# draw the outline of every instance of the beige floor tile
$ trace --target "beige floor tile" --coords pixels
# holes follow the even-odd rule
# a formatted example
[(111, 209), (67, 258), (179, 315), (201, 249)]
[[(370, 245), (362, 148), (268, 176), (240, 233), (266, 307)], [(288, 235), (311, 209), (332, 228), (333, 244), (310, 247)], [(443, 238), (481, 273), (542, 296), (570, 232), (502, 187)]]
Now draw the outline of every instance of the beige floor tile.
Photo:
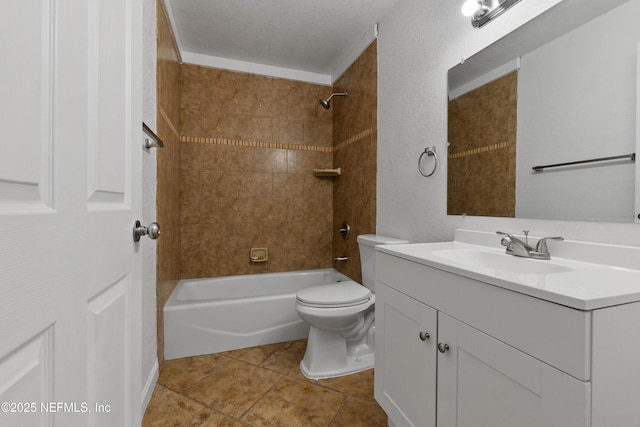
[(369, 370), (353, 374), (335, 378), (324, 379), (318, 380), (318, 384), (358, 397), (372, 401), (374, 400), (374, 369), (369, 369)]
[(239, 360), (234, 360), (222, 368), (212, 373), (191, 389), (186, 392), (187, 396), (210, 407), (233, 417), (238, 418), (267, 392), (283, 375)]
[(304, 381), (300, 381), (287, 377), (285, 377), (279, 382), (243, 416), (242, 420), (256, 427), (296, 427), (327, 426), (335, 416), (342, 405), (345, 398), (344, 394)]
[(146, 410), (142, 425), (144, 427), (161, 427), (184, 426), (200, 412), (204, 410), (204, 406), (166, 388), (161, 385), (157, 385), (154, 390), (151, 400)]
[(349, 396), (333, 421), (330, 425), (332, 427), (386, 427), (388, 424), (387, 416), (377, 403), (363, 400)]
[(306, 339), (215, 354), (162, 362), (158, 384), (144, 417), (143, 427), (167, 426), (240, 427), (278, 426), (291, 427), (330, 426), (334, 427), (387, 426), (387, 417), (373, 398), (373, 370), (341, 377), (316, 381), (305, 378), (298, 367), (306, 349)]
[(289, 342), (284, 344), (260, 365), (262, 367), (274, 370), (283, 374), (296, 376), (295, 375), (300, 372), (299, 365), (305, 353), (306, 347), (306, 340), (301, 340)]
[(267, 359), (283, 345), (283, 343), (277, 343), (268, 345), (253, 347), (244, 349), (234, 350), (222, 353), (220, 354), (250, 363), (255, 365), (259, 365)]
[(191, 424), (184, 424), (192, 427), (245, 427), (245, 424), (235, 419), (209, 409), (205, 409), (194, 417), (191, 421)]
[(163, 385), (175, 391), (183, 392), (192, 387), (213, 371), (222, 368), (233, 360), (227, 357), (218, 354), (206, 355), (165, 361), (161, 367), (158, 382)]

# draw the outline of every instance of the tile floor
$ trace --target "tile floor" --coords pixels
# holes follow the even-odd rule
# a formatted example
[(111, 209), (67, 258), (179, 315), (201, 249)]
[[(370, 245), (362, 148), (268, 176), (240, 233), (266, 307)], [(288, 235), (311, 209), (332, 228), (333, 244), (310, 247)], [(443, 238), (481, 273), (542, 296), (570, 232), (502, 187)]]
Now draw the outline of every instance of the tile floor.
[(232, 351), (223, 353), (166, 361), (161, 366), (159, 379), (143, 420), (143, 427), (160, 426), (278, 426), (295, 427), (324, 426), (365, 427), (387, 426), (387, 416), (373, 399), (373, 370), (342, 377), (315, 381), (305, 378), (301, 373), (298, 366), (306, 348), (306, 339)]

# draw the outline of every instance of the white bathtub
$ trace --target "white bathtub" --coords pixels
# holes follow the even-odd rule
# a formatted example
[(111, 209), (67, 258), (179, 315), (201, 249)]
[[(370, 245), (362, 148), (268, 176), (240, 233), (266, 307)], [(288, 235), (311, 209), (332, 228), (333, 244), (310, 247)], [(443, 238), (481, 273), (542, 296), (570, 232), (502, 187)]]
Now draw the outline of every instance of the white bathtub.
[(295, 310), (295, 296), (299, 289), (351, 279), (333, 269), (319, 269), (302, 271), (181, 280), (171, 295), (164, 308), (164, 353), (167, 360), (299, 339), (308, 337), (309, 326), (299, 318)]

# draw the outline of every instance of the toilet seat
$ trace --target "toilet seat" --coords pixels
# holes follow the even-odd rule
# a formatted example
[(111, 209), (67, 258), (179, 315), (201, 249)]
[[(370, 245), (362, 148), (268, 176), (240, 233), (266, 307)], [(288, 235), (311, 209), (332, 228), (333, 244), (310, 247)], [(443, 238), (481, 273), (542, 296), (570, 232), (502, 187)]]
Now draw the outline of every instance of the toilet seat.
[(372, 299), (373, 295), (369, 289), (353, 281), (346, 281), (325, 285), (321, 285), (301, 290), (296, 294), (297, 303), (303, 306), (321, 308), (331, 308), (350, 307), (368, 303)]

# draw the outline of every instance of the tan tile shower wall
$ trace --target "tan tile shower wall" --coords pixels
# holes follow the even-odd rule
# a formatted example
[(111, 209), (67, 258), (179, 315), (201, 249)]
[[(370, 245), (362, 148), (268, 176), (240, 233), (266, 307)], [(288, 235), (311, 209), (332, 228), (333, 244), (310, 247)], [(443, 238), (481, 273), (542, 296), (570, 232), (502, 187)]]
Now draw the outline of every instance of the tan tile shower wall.
[[(377, 45), (375, 41), (343, 75), (334, 85), (334, 91), (348, 90), (347, 98), (335, 98), (331, 101), (334, 117), (334, 167), (342, 167), (343, 175), (334, 179), (334, 196), (333, 235), (334, 256), (348, 256), (349, 262), (335, 264), (336, 268), (355, 280), (361, 282), (360, 257), (356, 237), (360, 234), (376, 233), (377, 119)], [(351, 237), (345, 241), (336, 231), (344, 220), (351, 225)]]
[(469, 215), (508, 217), (515, 217), (515, 206), (517, 103), (517, 72), (513, 72), (449, 102), (448, 137), (450, 143), (448, 161), (448, 215), (459, 215), (465, 213)]
[(177, 129), (179, 121), (180, 93), (180, 68), (177, 50), (171, 30), (162, 2), (158, 0), (157, 5), (158, 15), (157, 62), (157, 133), (164, 142), (166, 147), (157, 150), (157, 220), (162, 228), (162, 238), (157, 240), (157, 281), (158, 357), (160, 362), (164, 359), (163, 344), (163, 307), (175, 287), (180, 276), (179, 260), (180, 234), (179, 190), (180, 160), (179, 134)]
[[(332, 166), (332, 112), (321, 108), (317, 101), (331, 93), (329, 87), (185, 64), (182, 68), (181, 123), (181, 186), (180, 191), (182, 239), (180, 264), (182, 277), (206, 277), (331, 267), (332, 250), (331, 231), (333, 204), (332, 180), (313, 177), (313, 168), (327, 168)], [(269, 247), (269, 261), (265, 263), (250, 263), (251, 247)]]

